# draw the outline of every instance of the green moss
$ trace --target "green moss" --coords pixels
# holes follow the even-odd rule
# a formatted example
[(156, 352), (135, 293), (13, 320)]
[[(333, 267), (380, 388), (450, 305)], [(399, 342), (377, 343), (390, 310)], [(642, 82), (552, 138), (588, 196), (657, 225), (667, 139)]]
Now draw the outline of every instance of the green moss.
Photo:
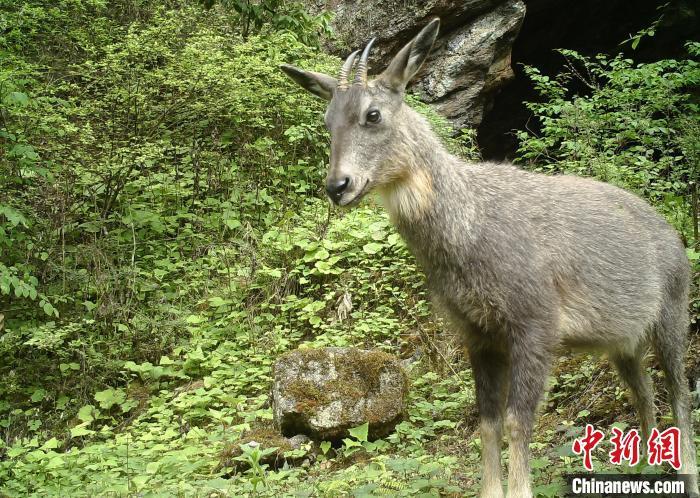
[(315, 412), (318, 407), (330, 401), (326, 393), (320, 390), (315, 384), (303, 379), (296, 379), (288, 384), (287, 389), (295, 400), (297, 400), (296, 409), (301, 412), (309, 414)]
[(300, 348), (285, 353), (280, 356), (278, 361), (283, 361), (291, 357), (301, 357), (305, 362), (309, 362), (313, 361), (322, 362), (328, 358), (327, 353), (321, 348)]
[(283, 460), (284, 453), (293, 449), (288, 440), (275, 430), (272, 425), (265, 423), (254, 427), (250, 430), (243, 433), (240, 438), (235, 441), (226, 444), (220, 454), (219, 461), (216, 471), (227, 468), (231, 468), (234, 470), (241, 470), (245, 463), (235, 459), (242, 454), (241, 445), (254, 441), (258, 443), (262, 449), (269, 448), (278, 448), (275, 452), (267, 456), (264, 462), (272, 465)]
[(366, 394), (366, 391), (358, 387), (357, 383), (350, 379), (341, 376), (337, 378), (329, 381), (324, 384), (324, 390), (330, 393), (338, 393), (341, 400), (355, 400), (362, 397)]
[(380, 351), (369, 351), (351, 350), (343, 358), (344, 362), (338, 357), (336, 357), (334, 366), (339, 374), (339, 379), (343, 379), (347, 383), (355, 383), (359, 380), (365, 389), (365, 393), (371, 390), (378, 390), (380, 387), (380, 378), (382, 370), (389, 364), (396, 361), (395, 357), (387, 353)]
[[(286, 386), (291, 398), (295, 400), (297, 412), (310, 416), (316, 415), (324, 407), (335, 401), (340, 401), (346, 409), (353, 406), (362, 398), (371, 398), (372, 402), (366, 406), (363, 418), (371, 424), (370, 431), (381, 430), (379, 426), (386, 422), (388, 414), (396, 414), (402, 408), (395, 403), (401, 403), (400, 399), (380, 399), (377, 394), (381, 387), (381, 375), (387, 368), (400, 370), (403, 378), (398, 381), (397, 388), (402, 390), (400, 397), (405, 396), (408, 385), (408, 379), (397, 363), (397, 358), (385, 352), (376, 350), (368, 351), (356, 349), (350, 349), (340, 354), (331, 355), (327, 349), (304, 349), (295, 351), (293, 361), (305, 364), (316, 363), (336, 373), (334, 377), (319, 385), (303, 378), (293, 380)], [(355, 424), (356, 420), (347, 420), (347, 424)]]
[(258, 442), (262, 448), (270, 448), (274, 447), (278, 448), (277, 453), (281, 455), (286, 451), (293, 450), (287, 439), (285, 438), (270, 426), (263, 426), (247, 432), (242, 440), (245, 443), (252, 441)]

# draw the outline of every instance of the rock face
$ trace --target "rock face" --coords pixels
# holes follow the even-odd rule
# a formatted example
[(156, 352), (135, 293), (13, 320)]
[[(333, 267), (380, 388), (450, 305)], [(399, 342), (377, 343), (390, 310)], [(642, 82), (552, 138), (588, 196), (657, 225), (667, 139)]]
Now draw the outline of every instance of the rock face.
[(431, 19), (437, 16), (441, 17), (441, 31), (431, 56), (413, 84), (427, 102), (431, 103), (458, 128), (478, 125), (498, 92), (513, 76), (511, 65), (511, 47), (518, 33), (525, 14), (525, 6), (522, 0), (426, 0), (396, 0), (390, 1), (364, 0), (343, 1), (335, 0), (318, 0), (309, 2), (317, 9), (327, 8), (335, 13), (334, 28), (340, 40), (330, 49), (343, 57), (353, 49), (360, 48), (374, 35), (378, 38), (370, 60), (370, 74), (377, 73), (385, 68), (391, 57)]
[(351, 348), (323, 348), (319, 349), (299, 349), (281, 356), (276, 362), (273, 369), (272, 403), (275, 427), (284, 435), (306, 434), (313, 439), (335, 441), (348, 436), (347, 430), (368, 421), (370, 438), (382, 437), (390, 433), (403, 416), (405, 399), (408, 387), (408, 381), (398, 359), (392, 355), (379, 351), (370, 351)]

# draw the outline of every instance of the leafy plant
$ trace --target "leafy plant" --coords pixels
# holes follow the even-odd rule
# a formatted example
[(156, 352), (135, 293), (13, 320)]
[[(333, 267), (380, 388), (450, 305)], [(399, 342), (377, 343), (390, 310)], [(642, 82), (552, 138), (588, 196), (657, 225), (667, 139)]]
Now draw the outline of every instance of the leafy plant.
[[(522, 130), (517, 132), (520, 143), (518, 160), (534, 170), (555, 173), (570, 173), (595, 177), (633, 191), (649, 200), (679, 232), (688, 248), (697, 248), (699, 219), (698, 186), (699, 180), (700, 106), (696, 95), (700, 82), (700, 44), (691, 41), (687, 45), (689, 57), (677, 60), (673, 59), (638, 64), (620, 55), (611, 58), (603, 55), (590, 58), (570, 50), (559, 50), (565, 60), (565, 69), (552, 78), (531, 67), (524, 68), (543, 100), (526, 104), (540, 122), (540, 130), (536, 133)], [(691, 303), (694, 323), (700, 313), (700, 303), (696, 292)], [(689, 252), (696, 277), (700, 272), (698, 263)]]
[[(690, 121), (697, 122), (700, 110), (690, 93), (700, 82), (700, 64), (692, 58), (639, 64), (619, 56), (611, 58), (601, 55), (591, 59), (569, 50), (560, 50), (566, 61), (566, 69), (554, 78), (541, 74), (536, 68), (526, 67), (527, 72), (544, 101), (528, 103), (528, 107), (540, 119), (541, 129), (537, 135), (524, 131), (517, 132), (520, 142), (519, 159), (535, 169), (553, 172), (567, 172), (596, 177), (635, 191), (650, 200), (688, 240), (693, 236), (692, 219), (697, 220), (697, 207), (690, 202), (698, 180), (697, 158), (689, 143), (697, 143), (697, 127), (687, 126)], [(584, 86), (585, 92), (573, 95), (569, 88), (574, 82)], [(688, 43), (688, 49), (692, 56), (700, 55), (700, 44)]]
[(254, 493), (257, 492), (258, 484), (266, 484), (266, 472), (267, 464), (261, 464), (260, 462), (262, 458), (276, 452), (278, 448), (274, 447), (261, 449), (259, 446), (252, 446), (249, 444), (240, 445), (243, 454), (236, 458), (236, 459), (246, 463), (250, 468), (245, 472), (251, 475), (249, 479), (252, 485)]
[[(39, 0), (0, 2), (0, 313), (0, 493), (4, 496), (252, 496), (431, 496), (476, 495), (480, 448), (470, 373), (440, 320), (433, 316), (420, 270), (387, 217), (372, 198), (353, 211), (331, 211), (320, 186), (329, 153), (328, 135), (322, 124), (323, 103), (297, 90), (276, 67), (283, 61), (333, 73), (341, 61), (318, 53), (320, 37), (327, 35), (328, 14), (308, 15), (297, 2), (236, 0), (203, 6), (200, 2), (115, 2), (65, 0), (56, 5)], [(589, 64), (597, 82), (587, 95), (571, 99), (566, 82), (536, 81), (552, 99), (533, 108), (547, 120), (544, 135), (525, 139), (522, 154), (532, 168), (600, 175), (646, 194), (682, 230), (689, 242), (694, 236), (687, 212), (698, 157), (695, 101), (684, 98), (697, 67), (691, 60), (639, 66), (621, 59), (579, 59), (571, 54), (572, 64)], [(269, 394), (275, 357), (300, 345), (377, 347), (402, 356), (411, 382), (404, 420), (383, 440), (370, 441), (367, 423), (352, 429), (340, 448), (324, 443), (287, 450), (278, 434), (274, 444), (242, 447), (235, 466), (220, 466), (222, 451), (238, 447), (253, 427), (272, 425)], [(566, 444), (583, 419), (605, 420), (620, 413), (633, 420), (625, 397), (591, 358), (575, 364), (565, 357), (566, 373), (553, 385), (534, 447), (536, 490), (550, 496), (558, 483), (551, 473), (577, 470)], [(453, 153), (478, 158), (473, 129), (457, 133), (415, 95), (407, 101), (425, 115)], [(575, 394), (592, 383), (599, 392), (599, 403)], [(612, 171), (585, 167), (614, 155)], [(265, 465), (275, 447), (280, 448), (280, 465)], [(697, 247), (688, 256), (697, 262)]]

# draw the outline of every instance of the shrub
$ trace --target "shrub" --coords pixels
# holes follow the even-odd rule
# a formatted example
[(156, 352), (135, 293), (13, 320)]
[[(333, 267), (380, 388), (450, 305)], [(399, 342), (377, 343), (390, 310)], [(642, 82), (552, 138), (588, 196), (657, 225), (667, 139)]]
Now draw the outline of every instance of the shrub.
[[(637, 64), (621, 55), (611, 58), (602, 54), (590, 59), (570, 50), (560, 50), (566, 61), (565, 69), (553, 78), (532, 67), (524, 68), (541, 97), (541, 101), (526, 104), (539, 120), (540, 128), (538, 133), (522, 130), (516, 132), (520, 142), (518, 160), (531, 169), (553, 173), (570, 173), (595, 177), (633, 191), (650, 201), (679, 232), (688, 249), (688, 255), (694, 265), (695, 281), (700, 272), (698, 225), (698, 183), (700, 175), (700, 103), (697, 97), (700, 84), (700, 43), (687, 43), (689, 57), (681, 60), (666, 60)], [(700, 316), (700, 299), (696, 291), (692, 297), (693, 322)]]

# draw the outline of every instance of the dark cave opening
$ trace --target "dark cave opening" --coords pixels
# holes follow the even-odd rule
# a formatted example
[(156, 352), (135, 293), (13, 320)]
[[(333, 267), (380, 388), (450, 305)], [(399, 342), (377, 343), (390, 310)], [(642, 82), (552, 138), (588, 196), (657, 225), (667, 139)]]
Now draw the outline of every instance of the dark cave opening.
[[(522, 102), (537, 100), (538, 96), (524, 72), (522, 65), (536, 66), (544, 74), (552, 76), (561, 70), (565, 59), (554, 50), (560, 48), (573, 49), (585, 55), (601, 53), (612, 55), (622, 52), (639, 63), (686, 55), (685, 41), (700, 39), (700, 2), (689, 0), (677, 0), (666, 3), (660, 0), (540, 0), (526, 0), (527, 12), (519, 35), (512, 49), (512, 66), (516, 75), (495, 98), (478, 129), (478, 140), (484, 159), (500, 161), (514, 159), (518, 143), (512, 130), (527, 128), (536, 131), (539, 125)], [(648, 27), (663, 15), (653, 38), (644, 38), (635, 51), (627, 43), (621, 47), (620, 43), (641, 30)]]

